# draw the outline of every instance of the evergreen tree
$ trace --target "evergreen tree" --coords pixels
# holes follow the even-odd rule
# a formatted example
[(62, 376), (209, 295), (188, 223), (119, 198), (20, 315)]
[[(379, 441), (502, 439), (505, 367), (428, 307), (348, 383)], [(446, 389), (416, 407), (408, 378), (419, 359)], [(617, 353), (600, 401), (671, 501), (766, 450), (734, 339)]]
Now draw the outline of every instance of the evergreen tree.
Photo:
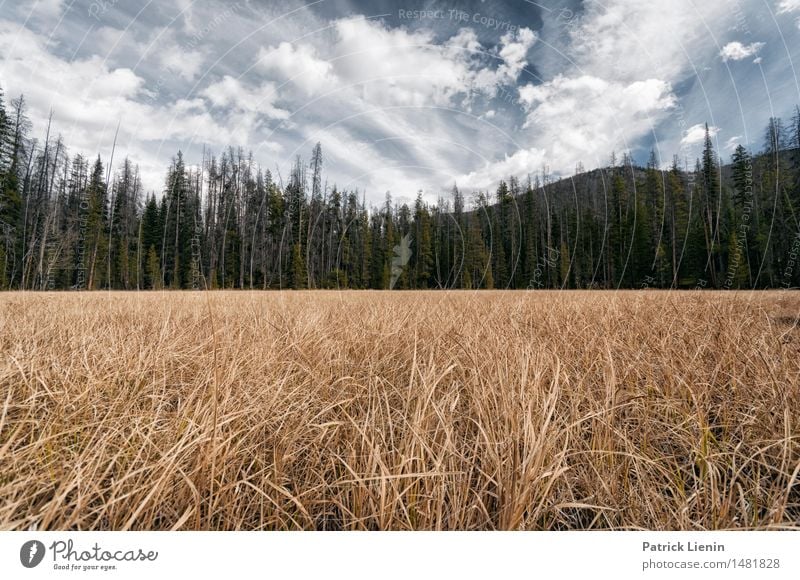
[(701, 174), (702, 178), (702, 195), (704, 230), (707, 252), (707, 266), (713, 287), (718, 287), (718, 273), (721, 269), (721, 247), (720, 234), (721, 194), (718, 162), (710, 134), (708, 124), (705, 124), (705, 132)]
[(422, 191), (418, 191), (414, 208), (414, 217), (411, 262), (410, 266), (413, 270), (412, 287), (417, 288), (430, 288), (431, 271), (433, 260), (433, 252), (431, 234), (431, 221), (429, 211), (422, 198)]
[(86, 216), (86, 246), (87, 252), (85, 266), (87, 274), (87, 289), (97, 289), (102, 287), (106, 279), (106, 260), (108, 249), (108, 202), (106, 185), (104, 181), (103, 166), (99, 155), (94, 163), (86, 194), (88, 208)]
[(492, 256), (492, 268), (495, 287), (506, 289), (509, 285), (509, 270), (507, 256), (507, 248), (510, 244), (508, 234), (507, 219), (508, 209), (510, 205), (510, 197), (508, 187), (505, 181), (501, 181), (496, 192), (497, 205), (491, 209), (491, 224), (490, 233)]
[(29, 123), (25, 114), (25, 100), (21, 97), (12, 101), (12, 114), (7, 114), (4, 103), (0, 99), (0, 174), (0, 244), (2, 248), (0, 281), (4, 287), (12, 287), (19, 283), (21, 275), (23, 247), (23, 219), (21, 187), (19, 173), (22, 166)]

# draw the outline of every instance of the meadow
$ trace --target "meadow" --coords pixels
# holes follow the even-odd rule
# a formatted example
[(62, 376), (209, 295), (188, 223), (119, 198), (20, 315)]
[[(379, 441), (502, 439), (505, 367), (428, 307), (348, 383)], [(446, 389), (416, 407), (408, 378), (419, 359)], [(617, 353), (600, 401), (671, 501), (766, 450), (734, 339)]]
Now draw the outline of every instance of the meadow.
[(196, 529), (343, 530), (800, 529), (800, 296), (797, 292), (539, 291), (422, 292), (320, 291), (261, 292), (218, 292), (0, 293), (0, 529), (77, 530), (192, 530)]

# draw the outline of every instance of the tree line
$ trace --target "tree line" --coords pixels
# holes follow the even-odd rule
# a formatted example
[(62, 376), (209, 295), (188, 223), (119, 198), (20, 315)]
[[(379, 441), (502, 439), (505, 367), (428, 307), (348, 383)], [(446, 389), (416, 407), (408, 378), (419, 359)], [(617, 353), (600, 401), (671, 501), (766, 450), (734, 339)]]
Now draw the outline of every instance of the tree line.
[(6, 103), (0, 88), (0, 288), (34, 290), (79, 289), (297, 288), (412, 289), (443, 288), (783, 288), (800, 287), (800, 107), (787, 126), (780, 118), (769, 119), (762, 150), (754, 153), (738, 145), (729, 164), (721, 164), (707, 127), (702, 155), (690, 168), (676, 156), (666, 171), (654, 152), (642, 168), (627, 153), (618, 160), (612, 152), (609, 166), (556, 180), (545, 166), (523, 180), (513, 177), (500, 182), (495, 192), (475, 191), (468, 201), (457, 187), (431, 204), (419, 192), (413, 205), (394, 203), (388, 192), (384, 204), (368, 207), (363, 194), (327, 185), (323, 174), (324, 156), (318, 143), (307, 161), (296, 159), (286, 183), (239, 148), (230, 148), (218, 156), (204, 154), (200, 166), (188, 167), (180, 151), (171, 162), (161, 194), (144, 192), (137, 166), (127, 158), (116, 164), (69, 153), (60, 136), (52, 137), (50, 121), (41, 141), (33, 138), (23, 96)]

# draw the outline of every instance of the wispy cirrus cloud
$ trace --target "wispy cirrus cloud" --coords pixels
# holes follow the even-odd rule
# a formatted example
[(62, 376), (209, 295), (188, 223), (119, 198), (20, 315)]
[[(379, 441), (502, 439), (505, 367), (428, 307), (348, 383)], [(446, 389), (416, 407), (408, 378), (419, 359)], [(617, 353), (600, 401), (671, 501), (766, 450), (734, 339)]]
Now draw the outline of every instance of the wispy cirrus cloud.
[[(777, 14), (789, 14), (796, 13), (800, 12), (800, 0), (780, 0), (777, 6)], [(800, 16), (796, 21), (796, 24), (799, 30), (800, 28)]]

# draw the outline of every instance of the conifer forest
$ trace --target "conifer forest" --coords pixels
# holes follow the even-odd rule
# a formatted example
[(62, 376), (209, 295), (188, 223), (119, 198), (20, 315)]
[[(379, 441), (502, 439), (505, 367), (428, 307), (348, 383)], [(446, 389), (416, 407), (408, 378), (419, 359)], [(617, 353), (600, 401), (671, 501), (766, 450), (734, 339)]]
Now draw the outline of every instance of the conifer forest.
[[(367, 205), (362, 191), (339, 189), (325, 179), (325, 153), (318, 143), (307, 158), (297, 157), (286, 179), (258, 165), (246, 151), (233, 147), (190, 164), (179, 150), (165, 170), (163, 191), (144, 191), (134, 159), (106, 159), (73, 154), (51, 126), (33, 128), (27, 118), (24, 96), (0, 100), (0, 227), (0, 283), (4, 289), (49, 290), (88, 289), (390, 289), (512, 289), (669, 288), (746, 289), (798, 287), (800, 276), (800, 107), (790, 120), (768, 119), (761, 150), (750, 151), (739, 145), (728, 160), (721, 157), (707, 132), (701, 157), (690, 161), (675, 156), (667, 169), (654, 151), (643, 166), (610, 150), (608, 166), (556, 179), (544, 168), (531, 168), (526, 180), (511, 175), (492, 191), (463, 191), (455, 184), (431, 205), (419, 193), (413, 205), (393, 203), (389, 194), (382, 205)], [(403, 248), (409, 251), (395, 277), (391, 271)]]

